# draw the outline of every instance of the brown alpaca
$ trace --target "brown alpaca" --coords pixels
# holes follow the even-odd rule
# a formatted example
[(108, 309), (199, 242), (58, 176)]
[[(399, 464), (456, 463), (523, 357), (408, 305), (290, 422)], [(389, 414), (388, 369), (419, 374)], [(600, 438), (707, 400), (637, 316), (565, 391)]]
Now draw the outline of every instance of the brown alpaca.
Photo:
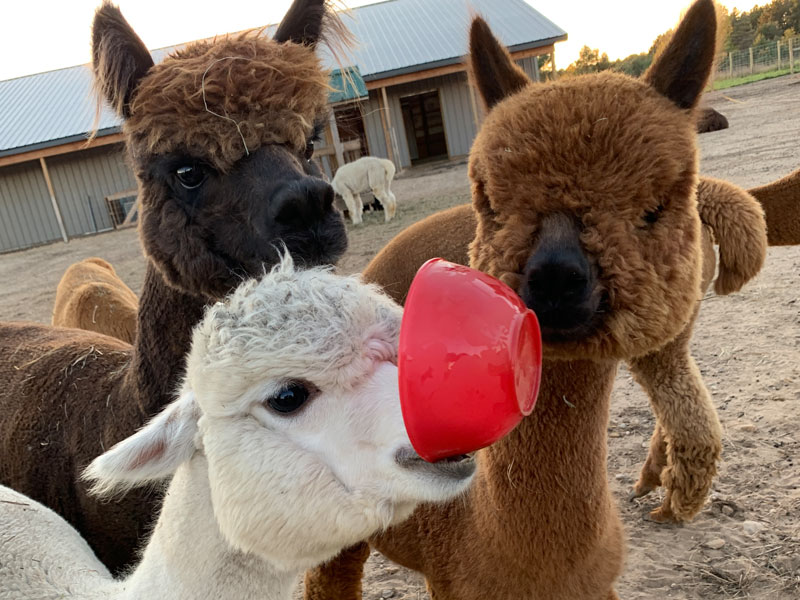
[(800, 244), (800, 168), (779, 180), (750, 190), (751, 194), (763, 205), (766, 216), (768, 239), (770, 246), (793, 245)]
[(71, 265), (65, 272), (58, 284), (52, 320), (53, 326), (76, 328), (102, 333), (132, 344), (135, 338), (138, 303), (138, 298), (130, 288), (119, 278), (111, 264), (100, 258), (92, 257)]
[[(711, 0), (701, 0), (692, 6), (671, 42), (641, 81), (610, 73), (532, 86), (479, 18), (473, 22), (470, 44), (470, 65), (478, 90), (490, 111), (474, 143), (469, 167), (477, 226), (469, 252), (470, 264), (507, 282), (539, 316), (546, 348), (542, 387), (537, 407), (506, 439), (479, 453), (478, 479), (467, 497), (443, 508), (423, 507), (407, 522), (370, 541), (389, 558), (425, 574), (433, 600), (493, 598), (602, 599), (617, 597), (612, 588), (622, 566), (623, 546), (621, 524), (608, 489), (606, 469), (606, 431), (610, 393), (618, 361), (645, 356), (678, 339), (693, 318), (700, 299), (704, 238), (696, 202), (697, 172), (694, 109), (710, 71), (714, 52), (714, 8)], [(676, 447), (678, 458), (701, 456), (707, 471), (714, 471), (719, 431), (714, 412), (701, 403), (695, 428), (705, 434), (690, 447)], [(348, 576), (333, 563), (307, 581), (309, 598), (346, 598), (339, 590), (352, 588)]]
[(297, 261), (310, 265), (334, 262), (347, 246), (342, 216), (332, 207), (333, 191), (310, 160), (316, 124), (327, 120), (327, 80), (313, 47), (335, 21), (324, 0), (296, 0), (271, 40), (256, 32), (192, 44), (154, 67), (149, 52), (116, 8), (106, 2), (97, 10), (92, 28), (93, 66), (98, 89), (123, 118), (129, 155), (139, 184), (141, 242), (148, 260), (134, 347), (108, 337), (84, 331), (21, 323), (0, 323), (0, 482), (49, 506), (75, 526), (104, 563), (117, 573), (131, 562), (151, 522), (156, 499), (154, 492), (134, 491), (115, 502), (98, 502), (77, 477), (91, 460), (134, 431), (171, 400), (182, 372), (192, 330), (206, 307), (227, 295), (243, 278), (257, 275), (276, 263), (285, 246)]
[(726, 117), (711, 107), (707, 108), (698, 109), (697, 127), (697, 131), (699, 134), (726, 129), (730, 126)]

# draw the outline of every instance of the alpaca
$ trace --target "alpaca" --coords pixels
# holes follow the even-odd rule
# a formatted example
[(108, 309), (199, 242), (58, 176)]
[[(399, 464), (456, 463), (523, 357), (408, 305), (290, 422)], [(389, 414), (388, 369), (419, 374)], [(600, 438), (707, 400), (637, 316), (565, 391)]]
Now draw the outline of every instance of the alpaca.
[(134, 559), (135, 551), (153, 516), (155, 496), (147, 490), (134, 490), (115, 503), (97, 501), (77, 476), (93, 458), (129, 435), (168, 403), (180, 379), (193, 325), (201, 319), (205, 306), (226, 297), (245, 277), (258, 275), (276, 262), (284, 245), (297, 262), (309, 266), (334, 263), (347, 245), (345, 226), (333, 204), (333, 192), (311, 160), (316, 124), (326, 123), (328, 84), (314, 47), (326, 36), (334, 42), (340, 25), (324, 0), (296, 0), (270, 40), (258, 31), (188, 45), (157, 65), (118, 9), (105, 1), (96, 12), (92, 32), (93, 65), (97, 88), (124, 119), (127, 148), (139, 185), (141, 241), (147, 262), (134, 346), (90, 332), (24, 323), (0, 323), (0, 482), (49, 507), (75, 526), (104, 564), (116, 574)]
[(138, 298), (130, 288), (119, 278), (111, 264), (100, 258), (92, 257), (73, 264), (66, 270), (58, 285), (52, 319), (52, 325), (63, 327), (77, 328), (109, 335), (130, 344), (135, 341), (138, 304)]
[(729, 127), (728, 121), (726, 117), (712, 108), (706, 108), (698, 109), (697, 127), (697, 131), (699, 134), (726, 129)]
[[(680, 336), (697, 311), (703, 274), (703, 233), (696, 197), (698, 165), (694, 110), (712, 66), (715, 43), (715, 14), (712, 0), (700, 0), (691, 6), (670, 43), (640, 81), (613, 72), (532, 85), (479, 17), (473, 21), (470, 36), (470, 66), (477, 89), (489, 111), (473, 145), (469, 165), (476, 230), (469, 251), (470, 265), (501, 279), (515, 289), (539, 317), (545, 348), (541, 388), (536, 408), (507, 438), (478, 453), (478, 473), (466, 499), (439, 507), (421, 506), (409, 520), (370, 540), (386, 557), (424, 574), (434, 600), (474, 600), (482, 598), (612, 599), (624, 552), (622, 526), (608, 488), (606, 468), (606, 433), (611, 390), (618, 362), (649, 355)], [(689, 433), (703, 432), (702, 438), (679, 439), (669, 451), (684, 464), (692, 464), (701, 483), (711, 480), (718, 455), (719, 423), (706, 395), (701, 395), (692, 415), (695, 421)], [(344, 572), (336, 560), (307, 576), (307, 598), (346, 598), (341, 592), (360, 571), (351, 563)], [(674, 406), (658, 415), (666, 428), (672, 425)], [(681, 489), (672, 493), (672, 506), (683, 507)], [(687, 476), (690, 493), (697, 481)]]
[(251, 598), (288, 599), (302, 571), (330, 558), (342, 548), (407, 518), (419, 502), (443, 502), (464, 493), (475, 470), (475, 459), (464, 457), (431, 464), (416, 456), (405, 430), (399, 402), (397, 346), (402, 310), (375, 288), (320, 268), (296, 272), (288, 258), (260, 280), (247, 280), (225, 302), (212, 306), (195, 329), (179, 396), (141, 430), (92, 461), (84, 475), (102, 495), (170, 477), (160, 515), (137, 568), (123, 581), (114, 581), (73, 528), (48, 508), (0, 485), (0, 530), (15, 533), (0, 546), (0, 585), (9, 599), (60, 597), (230, 599)]
[(395, 166), (391, 161), (377, 157), (365, 156), (338, 168), (331, 183), (335, 193), (342, 198), (351, 220), (355, 224), (362, 224), (363, 204), (360, 198), (360, 193), (371, 192), (384, 208), (385, 222), (389, 221), (394, 217), (396, 210), (396, 198), (389, 188), (395, 173)]
[(770, 246), (793, 245), (800, 244), (800, 168), (778, 180), (750, 190), (751, 194), (763, 205), (766, 216), (768, 240)]
[[(635, 378), (648, 391), (655, 414), (670, 416), (670, 428), (664, 433), (660, 420), (655, 427), (649, 454), (631, 494), (631, 499), (643, 496), (662, 484), (662, 472), (666, 470), (665, 485), (666, 495), (661, 504), (648, 515), (654, 521), (689, 521), (702, 509), (714, 475), (707, 456), (682, 455), (673, 451), (668, 453), (665, 439), (708, 437), (709, 417), (698, 426), (695, 410), (714, 411), (708, 392), (688, 352), (696, 313), (674, 341), (643, 357), (628, 358), (627, 362)], [(712, 241), (719, 243), (721, 261), (714, 291), (721, 295), (737, 291), (758, 273), (766, 256), (765, 225), (761, 207), (751, 195), (729, 183), (703, 176), (699, 181), (697, 192), (699, 213), (703, 227), (703, 272), (699, 293), (702, 298), (715, 274), (716, 259)], [(436, 256), (461, 264), (469, 264), (468, 245), (474, 237), (477, 225), (475, 213), (470, 205), (462, 205), (438, 213), (413, 225), (396, 236), (366, 267), (363, 273), (364, 280), (380, 284), (395, 301), (403, 303), (416, 270), (429, 258)], [(713, 432), (712, 455), (719, 453), (720, 441), (718, 435)]]

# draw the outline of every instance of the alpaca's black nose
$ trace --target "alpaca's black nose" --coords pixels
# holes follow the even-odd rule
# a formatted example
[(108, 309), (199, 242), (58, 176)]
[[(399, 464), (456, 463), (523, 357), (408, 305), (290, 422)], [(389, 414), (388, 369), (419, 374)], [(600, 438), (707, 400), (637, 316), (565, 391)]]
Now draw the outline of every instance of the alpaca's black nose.
[(527, 306), (535, 311), (540, 322), (545, 341), (550, 341), (579, 338), (589, 333), (597, 313), (599, 298), (596, 270), (590, 262), (580, 242), (580, 232), (574, 221), (564, 215), (551, 215), (542, 220), (536, 245), (525, 266), (520, 293)]
[(287, 183), (276, 190), (270, 201), (272, 212), (276, 221), (283, 224), (300, 226), (312, 224), (323, 219), (332, 208), (334, 197), (333, 188), (323, 180), (312, 177), (305, 178)]
[(561, 305), (570, 306), (582, 302), (588, 295), (588, 285), (589, 279), (588, 264), (578, 256), (572, 256), (568, 253), (564, 255), (547, 257), (536, 256), (531, 262), (527, 271), (527, 285), (535, 310), (548, 311)]

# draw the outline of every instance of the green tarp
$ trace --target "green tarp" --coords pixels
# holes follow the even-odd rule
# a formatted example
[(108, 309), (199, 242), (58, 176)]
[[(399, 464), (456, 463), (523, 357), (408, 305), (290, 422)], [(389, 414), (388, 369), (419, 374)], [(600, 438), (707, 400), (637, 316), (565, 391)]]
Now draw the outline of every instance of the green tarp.
[(344, 101), (367, 97), (368, 92), (364, 81), (357, 66), (353, 66), (342, 69), (337, 69), (332, 72), (329, 79), (329, 83), (332, 89), (329, 93), (329, 103), (333, 104)]

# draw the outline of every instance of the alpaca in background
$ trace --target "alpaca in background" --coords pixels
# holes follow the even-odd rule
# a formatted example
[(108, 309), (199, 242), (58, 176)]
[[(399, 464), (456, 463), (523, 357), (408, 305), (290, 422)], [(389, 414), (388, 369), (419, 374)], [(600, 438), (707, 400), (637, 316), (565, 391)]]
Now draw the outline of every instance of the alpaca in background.
[(109, 335), (130, 344), (135, 341), (138, 306), (138, 299), (134, 292), (119, 278), (111, 264), (100, 258), (92, 257), (70, 265), (60, 280), (57, 288), (51, 325), (62, 327), (77, 328)]
[(396, 210), (396, 198), (389, 188), (395, 174), (395, 166), (391, 161), (376, 157), (366, 156), (341, 166), (336, 172), (331, 183), (335, 193), (342, 198), (343, 202), (353, 224), (362, 224), (363, 204), (360, 198), (360, 193), (371, 192), (384, 208), (385, 222), (389, 222), (394, 217)]

